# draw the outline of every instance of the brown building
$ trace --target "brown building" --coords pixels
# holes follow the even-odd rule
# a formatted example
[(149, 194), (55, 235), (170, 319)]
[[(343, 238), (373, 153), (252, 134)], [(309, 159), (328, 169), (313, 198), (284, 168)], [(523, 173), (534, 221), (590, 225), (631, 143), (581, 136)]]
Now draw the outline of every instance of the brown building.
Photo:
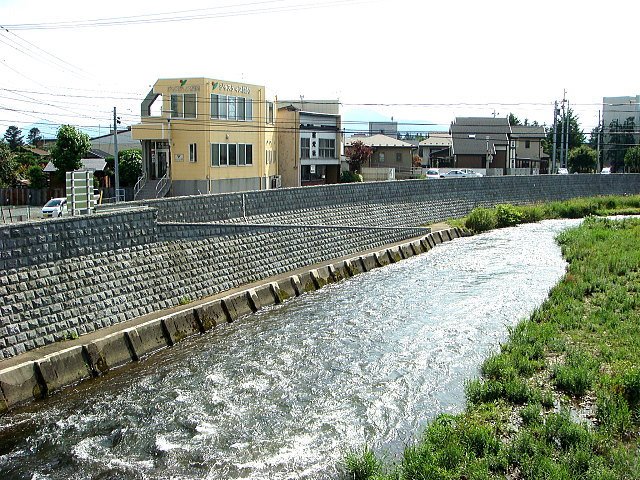
[(411, 178), (412, 168), (412, 158), (416, 147), (410, 143), (385, 135), (377, 134), (369, 136), (351, 136), (345, 143), (345, 153), (347, 153), (348, 147), (357, 141), (361, 141), (365, 145), (372, 148), (373, 152), (369, 164), (362, 166), (378, 168), (395, 168), (395, 179), (404, 179)]

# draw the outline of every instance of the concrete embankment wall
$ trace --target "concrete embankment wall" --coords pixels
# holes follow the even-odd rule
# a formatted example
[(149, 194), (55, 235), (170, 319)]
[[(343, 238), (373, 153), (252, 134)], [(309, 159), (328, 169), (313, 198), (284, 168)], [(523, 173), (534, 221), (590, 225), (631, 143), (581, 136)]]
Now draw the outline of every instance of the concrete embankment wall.
[(560, 175), (512, 176), (435, 180), (419, 180), (332, 185), (213, 195), (208, 195), (129, 202), (131, 206), (149, 206), (158, 208), (158, 222), (218, 222), (222, 221), (248, 223), (292, 223), (307, 224), (396, 226), (419, 225), (464, 215), (477, 206), (492, 206), (498, 203), (522, 204), (600, 195), (638, 193), (640, 188), (640, 175), (628, 174), (624, 175)]
[[(378, 229), (363, 227), (248, 226), (234, 225), (229, 227), (204, 224), (192, 225), (158, 225), (155, 240), (147, 244), (75, 256), (6, 271), (0, 275), (0, 309), (2, 316), (0, 327), (0, 358), (6, 358), (39, 347), (129, 320), (145, 314), (215, 294), (248, 283), (260, 280), (298, 268), (422, 235), (426, 230), (414, 227)], [(88, 221), (99, 223), (101, 219), (97, 216)]]
[(466, 214), (475, 206), (487, 206), (505, 202), (522, 203), (606, 194), (640, 193), (640, 175), (570, 175), (563, 176), (501, 177), (449, 180), (388, 182), (339, 185), (166, 199), (126, 204), (128, 209), (105, 210), (97, 215), (0, 226), (0, 360), (64, 339), (123, 322), (147, 314), (301, 267), (424, 235), (420, 225)]
[(396, 246), (303, 271), (297, 275), (285, 276), (274, 282), (266, 282), (221, 298), (200, 303), (176, 312), (157, 317), (85, 342), (80, 338), (49, 354), (5, 368), (0, 365), (0, 411), (52, 394), (66, 386), (105, 374), (112, 369), (143, 358), (151, 353), (174, 344), (189, 336), (205, 332), (222, 323), (230, 322), (267, 306), (281, 303), (290, 298), (321, 288), (325, 285), (428, 251), (438, 244), (458, 237), (460, 232), (453, 229), (426, 234), (419, 239)]

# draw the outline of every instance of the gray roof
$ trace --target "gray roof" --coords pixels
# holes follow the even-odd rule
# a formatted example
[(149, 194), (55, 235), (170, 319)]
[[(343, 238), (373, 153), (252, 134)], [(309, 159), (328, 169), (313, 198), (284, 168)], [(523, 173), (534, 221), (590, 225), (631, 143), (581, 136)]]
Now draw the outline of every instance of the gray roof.
[(512, 138), (544, 138), (546, 135), (544, 127), (540, 126), (531, 126), (518, 125), (511, 126)]
[(445, 132), (430, 132), (428, 138), (423, 140), (418, 144), (421, 146), (435, 146), (446, 147), (451, 146), (452, 142), (452, 138), (450, 134)]
[(510, 132), (510, 127), (507, 118), (479, 117), (459, 117), (454, 120), (451, 125), (450, 130), (453, 142), (453, 153), (457, 155), (483, 155), (487, 153), (487, 145), (491, 153), (495, 153), (495, 145), (508, 145), (508, 140)]
[[(81, 159), (82, 165), (81, 170), (103, 171), (106, 166), (106, 160), (99, 158), (88, 158), (86, 159)], [(57, 171), (57, 169), (50, 160), (42, 171), (47, 172), (53, 172)]]
[(365, 145), (371, 147), (385, 147), (408, 148), (415, 147), (412, 144), (383, 134), (375, 134), (377, 135), (365, 136), (353, 136), (346, 140), (345, 146), (349, 146), (356, 141), (361, 141)]

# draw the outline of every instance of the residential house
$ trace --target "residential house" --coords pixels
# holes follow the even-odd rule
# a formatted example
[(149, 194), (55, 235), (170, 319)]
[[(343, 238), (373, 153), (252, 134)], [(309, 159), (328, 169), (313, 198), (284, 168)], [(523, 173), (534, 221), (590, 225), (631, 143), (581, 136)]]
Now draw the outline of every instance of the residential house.
[(548, 164), (549, 156), (543, 152), (543, 141), (546, 135), (544, 127), (540, 126), (520, 125), (512, 125), (510, 137), (512, 149), (511, 149), (514, 166), (517, 169), (528, 169), (530, 173), (536, 174), (543, 173), (548, 173)]
[(482, 168), (498, 170), (502, 174), (506, 169), (511, 167), (509, 134), (510, 136), (510, 126), (507, 118), (479, 117), (457, 117), (451, 125), (449, 132), (452, 138), (453, 167), (458, 168)]
[(419, 142), (418, 154), (421, 158), (422, 165), (428, 167), (450, 167), (452, 162), (452, 136), (447, 132), (427, 132), (428, 137)]
[(339, 100), (301, 100), (280, 100), (276, 102), (277, 110), (276, 129), (277, 129), (279, 169), (282, 187), (291, 187), (338, 183), (340, 176), (340, 157), (342, 141)]
[(399, 180), (404, 179), (412, 178), (412, 161), (414, 152), (417, 150), (412, 144), (387, 135), (377, 134), (369, 136), (351, 136), (345, 143), (345, 152), (348, 156), (348, 147), (357, 141), (361, 141), (365, 145), (372, 148), (373, 152), (369, 164), (364, 166), (380, 168), (395, 168), (395, 178)]
[(132, 126), (132, 138), (142, 142), (143, 162), (143, 174), (148, 184), (141, 192), (144, 197), (170, 195), (174, 196), (265, 189), (272, 188), (278, 175), (277, 144), (273, 102), (267, 98), (265, 86), (200, 77), (177, 79), (158, 79), (141, 105), (141, 123)]
[[(111, 133), (91, 138), (90, 141), (92, 150), (104, 152), (108, 156), (114, 157), (114, 136), (112, 131)], [(131, 126), (127, 128), (119, 129), (117, 134), (118, 148), (119, 151), (134, 149), (141, 150), (141, 144), (139, 140), (133, 139), (131, 130)]]

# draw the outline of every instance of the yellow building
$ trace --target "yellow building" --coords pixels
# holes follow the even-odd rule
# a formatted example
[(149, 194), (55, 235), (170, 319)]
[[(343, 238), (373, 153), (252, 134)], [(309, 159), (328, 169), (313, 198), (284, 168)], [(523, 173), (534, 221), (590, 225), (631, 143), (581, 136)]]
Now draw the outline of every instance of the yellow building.
[(138, 190), (135, 198), (153, 198), (169, 194), (173, 196), (265, 189), (271, 188), (279, 183), (277, 156), (277, 142), (274, 120), (274, 104), (267, 99), (264, 86), (254, 85), (207, 78), (189, 78), (185, 79), (159, 79), (141, 105), (141, 123), (132, 127), (133, 138), (142, 142), (144, 187)]

